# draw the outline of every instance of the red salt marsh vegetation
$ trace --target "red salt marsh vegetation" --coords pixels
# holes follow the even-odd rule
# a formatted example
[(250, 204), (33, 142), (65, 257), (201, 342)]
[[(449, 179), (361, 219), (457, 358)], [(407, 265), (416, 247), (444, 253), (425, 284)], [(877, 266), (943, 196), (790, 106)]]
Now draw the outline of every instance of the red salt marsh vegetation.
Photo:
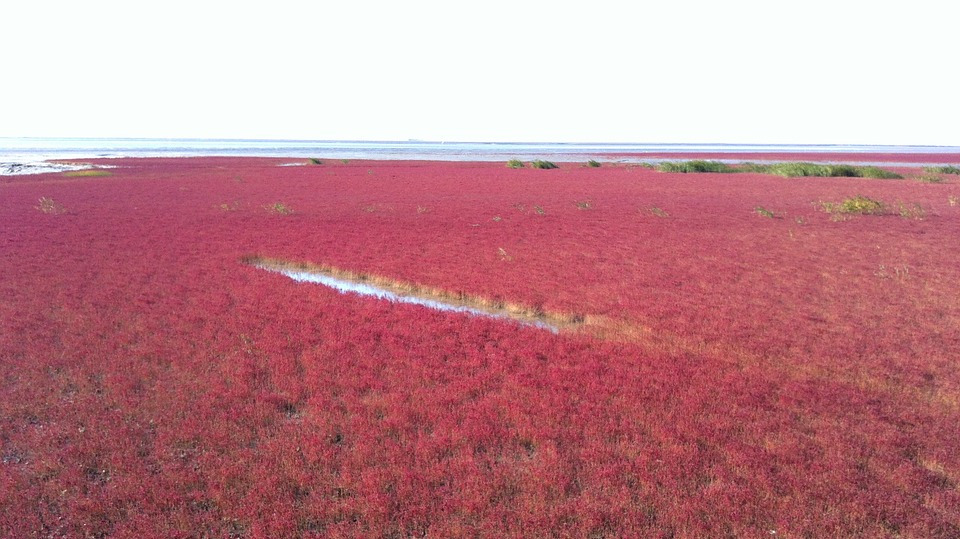
[[(941, 183), (904, 179), (781, 177), (758, 173), (670, 174), (642, 167), (563, 163), (558, 170), (510, 169), (502, 163), (358, 162), (276, 166), (293, 160), (205, 158), (111, 160), (110, 176), (39, 175), (0, 177), (0, 536), (33, 537), (521, 537), (868, 536), (955, 537), (960, 535), (960, 263), (960, 182), (948, 174)], [(573, 314), (571, 320), (604, 321), (597, 330), (551, 332), (514, 323), (349, 295), (249, 266), (250, 256), (307, 264), (552, 313)]]

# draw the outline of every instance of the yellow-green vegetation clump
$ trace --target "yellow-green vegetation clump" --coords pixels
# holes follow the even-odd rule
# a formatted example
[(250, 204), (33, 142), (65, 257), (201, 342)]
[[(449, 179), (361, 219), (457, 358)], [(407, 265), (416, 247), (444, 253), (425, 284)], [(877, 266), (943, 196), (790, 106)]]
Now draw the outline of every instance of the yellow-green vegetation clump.
[(275, 202), (275, 203), (264, 206), (265, 209), (270, 212), (282, 215), (288, 215), (293, 213), (293, 209), (289, 207), (289, 206), (282, 202)]
[(109, 176), (112, 174), (110, 171), (102, 169), (87, 169), (83, 170), (79, 170), (63, 172), (64, 176), (71, 177), (98, 177)]
[(903, 218), (922, 219), (926, 217), (926, 211), (920, 204), (898, 201), (895, 206), (890, 206), (881, 201), (860, 195), (837, 202), (820, 202), (821, 208), (828, 213), (833, 215), (835, 219), (841, 220), (845, 217), (856, 215), (898, 215)]
[(869, 198), (862, 195), (858, 195), (839, 202), (822, 202), (821, 206), (825, 212), (832, 214), (883, 215), (890, 213), (888, 207), (881, 201)]

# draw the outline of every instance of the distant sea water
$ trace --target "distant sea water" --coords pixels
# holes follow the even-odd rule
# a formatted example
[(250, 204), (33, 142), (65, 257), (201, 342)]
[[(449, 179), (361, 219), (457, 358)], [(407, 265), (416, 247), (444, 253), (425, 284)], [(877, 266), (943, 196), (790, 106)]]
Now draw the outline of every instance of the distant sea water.
[[(224, 156), (394, 160), (471, 161), (504, 161), (515, 158), (524, 160), (545, 159), (563, 162), (602, 158), (610, 161), (609, 154), (654, 153), (840, 153), (959, 154), (960, 147), (928, 146), (794, 145), (726, 144), (581, 143), (543, 143), (384, 141), (318, 141), (296, 140), (79, 138), (0, 138), (0, 174), (22, 174), (66, 169), (70, 166), (48, 164), (48, 160), (79, 160), (91, 158)], [(654, 162), (659, 160), (625, 156), (614, 159), (624, 162)]]

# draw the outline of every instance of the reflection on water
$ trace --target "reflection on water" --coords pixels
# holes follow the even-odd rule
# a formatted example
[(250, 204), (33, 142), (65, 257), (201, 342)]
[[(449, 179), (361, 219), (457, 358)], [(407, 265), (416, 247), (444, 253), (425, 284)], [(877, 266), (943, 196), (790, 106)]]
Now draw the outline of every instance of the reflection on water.
[(343, 293), (351, 293), (364, 296), (369, 296), (397, 303), (409, 303), (443, 311), (463, 313), (491, 318), (504, 319), (521, 324), (549, 330), (554, 333), (558, 333), (558, 327), (539, 321), (521, 320), (502, 314), (496, 314), (472, 307), (460, 305), (409, 295), (403, 295), (366, 283), (361, 283), (340, 279), (323, 274), (301, 271), (274, 268), (263, 265), (257, 265), (258, 268), (282, 274), (298, 282), (314, 283), (324, 285)]

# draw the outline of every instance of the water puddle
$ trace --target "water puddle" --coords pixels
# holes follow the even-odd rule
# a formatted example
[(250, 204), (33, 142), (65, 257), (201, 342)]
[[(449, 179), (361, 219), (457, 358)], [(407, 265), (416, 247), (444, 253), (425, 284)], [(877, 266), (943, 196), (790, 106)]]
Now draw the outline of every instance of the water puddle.
[(498, 319), (504, 319), (522, 325), (534, 327), (558, 333), (560, 328), (559, 324), (554, 324), (528, 316), (524, 316), (512, 313), (503, 309), (487, 308), (422, 296), (411, 293), (406, 293), (354, 279), (341, 278), (319, 268), (315, 270), (286, 267), (285, 264), (254, 259), (248, 262), (255, 267), (283, 275), (299, 282), (319, 284), (332, 288), (341, 293), (368, 296), (396, 303), (408, 303), (442, 311), (460, 313)]

